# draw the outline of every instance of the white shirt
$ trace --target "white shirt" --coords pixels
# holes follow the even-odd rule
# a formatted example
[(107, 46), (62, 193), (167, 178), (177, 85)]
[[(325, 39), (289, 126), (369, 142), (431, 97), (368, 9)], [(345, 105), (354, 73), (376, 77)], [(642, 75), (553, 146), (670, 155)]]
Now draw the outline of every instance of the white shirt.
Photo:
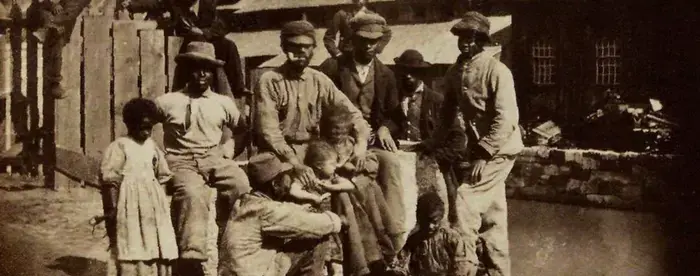
[(372, 63), (372, 61), (369, 63), (365, 65), (355, 61), (355, 67), (361, 82), (364, 83), (366, 80), (370, 70)]
[(420, 95), (420, 94), (424, 89), (424, 84), (425, 83), (421, 82), (416, 89), (412, 96), (408, 97), (403, 97), (405, 98), (401, 101), (401, 105), (403, 113), (407, 116), (408, 114), (409, 102), (410, 104), (411, 100), (415, 100), (416, 97)]

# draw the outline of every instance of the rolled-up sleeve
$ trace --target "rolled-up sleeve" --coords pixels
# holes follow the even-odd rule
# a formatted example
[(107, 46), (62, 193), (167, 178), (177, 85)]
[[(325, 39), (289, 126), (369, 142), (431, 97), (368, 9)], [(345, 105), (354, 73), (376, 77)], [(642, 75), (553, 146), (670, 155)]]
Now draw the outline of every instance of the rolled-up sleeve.
[(225, 123), (229, 128), (233, 130), (237, 125), (240, 117), (240, 112), (234, 101), (231, 98), (227, 97), (223, 97), (222, 100), (223, 107), (225, 111), (226, 116), (225, 117), (226, 122)]
[(293, 159), (295, 155), (293, 150), (286, 142), (280, 128), (279, 113), (278, 106), (276, 100), (276, 94), (273, 85), (274, 80), (268, 75), (263, 75), (258, 84), (258, 88), (255, 95), (256, 100), (255, 117), (255, 128), (258, 135), (262, 140), (261, 142), (278, 156), (286, 158), (286, 161)]
[(489, 83), (489, 90), (494, 98), (493, 117), (488, 133), (479, 140), (478, 145), (482, 148), (491, 156), (499, 152), (502, 146), (507, 143), (513, 132), (518, 129), (519, 113), (516, 98), (513, 76), (509, 69), (504, 64), (498, 64), (493, 69)]
[(338, 215), (331, 212), (317, 213), (313, 213), (305, 210), (302, 206), (292, 203), (281, 203), (277, 205), (266, 209), (266, 213), (262, 214), (261, 218), (263, 234), (281, 238), (302, 239), (314, 239), (321, 238), (330, 234), (339, 233), (341, 229), (341, 221)]

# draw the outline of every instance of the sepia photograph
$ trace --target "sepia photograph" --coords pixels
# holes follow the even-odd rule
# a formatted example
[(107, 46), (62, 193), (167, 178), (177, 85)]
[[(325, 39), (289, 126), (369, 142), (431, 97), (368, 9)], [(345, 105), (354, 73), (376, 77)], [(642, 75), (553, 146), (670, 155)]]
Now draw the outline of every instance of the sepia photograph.
[(609, 276), (700, 275), (700, 186), (697, 181), (698, 133), (694, 104), (698, 95), (698, 8), (688, 1), (635, 0), (0, 0), (0, 276)]

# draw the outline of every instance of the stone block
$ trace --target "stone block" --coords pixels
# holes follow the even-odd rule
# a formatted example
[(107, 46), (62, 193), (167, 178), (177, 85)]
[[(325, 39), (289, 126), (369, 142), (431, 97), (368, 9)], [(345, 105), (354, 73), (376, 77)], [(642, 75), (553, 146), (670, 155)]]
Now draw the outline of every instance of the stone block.
[(571, 171), (571, 172), (570, 176), (573, 178), (585, 181), (589, 180), (591, 176), (591, 171), (583, 168), (578, 164), (574, 163), (570, 163)]
[(581, 180), (575, 179), (570, 179), (567, 181), (566, 188), (566, 192), (572, 194), (580, 194), (581, 190), (581, 187), (583, 183)]
[(597, 194), (598, 192), (598, 188), (599, 182), (594, 180), (590, 180), (592, 181), (587, 181), (583, 182), (580, 186), (579, 193), (584, 195), (593, 194)]
[(507, 178), (506, 182), (506, 186), (508, 187), (517, 188), (524, 187), (526, 184), (523, 178), (511, 175)]
[(552, 176), (559, 175), (559, 166), (554, 164), (552, 164), (544, 166), (544, 175)]
[(616, 207), (624, 205), (625, 203), (620, 197), (612, 195), (611, 195), (589, 194), (587, 196), (586, 194), (586, 199), (591, 203), (598, 205), (610, 206), (611, 207)]
[(638, 186), (627, 186), (621, 188), (619, 193), (616, 195), (618, 196), (624, 200), (629, 201), (641, 201), (642, 199), (643, 190), (642, 187)]
[(552, 163), (555, 164), (560, 165), (565, 163), (566, 161), (566, 152), (565, 150), (557, 149), (552, 149), (550, 152), (549, 158)]
[(581, 167), (588, 170), (597, 170), (599, 167), (599, 161), (593, 158), (589, 157), (581, 157), (580, 162)]
[(521, 188), (520, 191), (523, 195), (530, 197), (535, 197), (537, 198), (546, 196), (550, 194), (553, 194), (553, 190), (549, 187), (544, 186), (540, 185), (535, 185), (533, 186), (529, 186)]

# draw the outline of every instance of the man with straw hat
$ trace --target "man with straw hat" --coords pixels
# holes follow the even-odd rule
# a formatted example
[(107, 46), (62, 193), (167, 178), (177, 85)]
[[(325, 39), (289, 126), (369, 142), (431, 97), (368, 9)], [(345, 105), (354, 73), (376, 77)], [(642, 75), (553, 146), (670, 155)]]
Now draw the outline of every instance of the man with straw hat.
[(387, 229), (393, 240), (393, 247), (398, 251), (402, 246), (405, 232), (405, 210), (403, 200), (403, 188), (400, 175), (400, 161), (394, 152), (398, 150), (395, 139), (391, 135), (399, 129), (399, 120), (393, 114), (399, 105), (399, 93), (394, 72), (376, 58), (377, 48), (387, 26), (385, 19), (376, 14), (358, 14), (350, 22), (353, 32), (351, 40), (353, 47), (352, 54), (344, 55), (339, 58), (329, 58), (320, 65), (319, 69), (329, 77), (361, 112), (363, 117), (368, 120), (374, 132), (367, 143), (379, 159), (380, 171), (378, 180), (390, 209), (391, 219)]
[(288, 195), (284, 182), (289, 181), (290, 172), (294, 169), (294, 165), (281, 161), (275, 154), (267, 152), (251, 157), (248, 167), (248, 173), (253, 191), (242, 196), (233, 217), (227, 225), (222, 243), (222, 263), (218, 274), (222, 276), (247, 275), (293, 276), (310, 275), (321, 275), (324, 267), (324, 254), (327, 250), (327, 245), (323, 242), (328, 239), (328, 235), (338, 233), (346, 223), (337, 215), (331, 212), (314, 212), (299, 204), (281, 201)]
[(304, 157), (308, 143), (312, 138), (318, 137), (320, 120), (327, 110), (342, 108), (349, 110), (352, 115), (352, 122), (354, 130), (354, 138), (358, 141), (354, 153), (358, 160), (364, 160), (370, 129), (362, 114), (326, 75), (308, 66), (316, 46), (316, 40), (314, 26), (306, 20), (287, 22), (281, 30), (281, 47), (288, 60), (280, 67), (265, 73), (261, 76), (255, 98), (255, 133), (261, 150), (273, 152), (284, 161), (292, 164), (304, 184), (310, 183), (315, 177), (311, 168), (303, 164)]
[(465, 14), (461, 21), (452, 27), (451, 32), (458, 37), (458, 44), (461, 54), (456, 63), (447, 72), (445, 78), (445, 99), (442, 109), (442, 122), (430, 144), (434, 146), (442, 142), (458, 111), (462, 112), (466, 126), (468, 158), (471, 166), (457, 190), (456, 204), (457, 220), (455, 227), (465, 239), (470, 248), (469, 257), (475, 269), (478, 262), (476, 250), (478, 239), (482, 240), (485, 247), (484, 253), (489, 261), (484, 262), (489, 275), (511, 275), (511, 269), (507, 225), (507, 208), (505, 190), (505, 180), (513, 167), (515, 158), (523, 148), (523, 144), (519, 127), (519, 115), (512, 73), (504, 64), (484, 51), (484, 47), (489, 41), (489, 19), (474, 11)]
[(189, 71), (187, 84), (183, 89), (162, 95), (156, 99), (164, 132), (164, 143), (168, 165), (174, 173), (173, 184), (172, 215), (180, 256), (174, 267), (174, 273), (181, 275), (204, 275), (204, 263), (208, 260), (207, 247), (208, 234), (209, 194), (208, 184), (218, 190), (221, 207), (217, 209), (218, 222), (228, 219), (233, 204), (240, 195), (246, 193), (250, 190), (248, 179), (243, 170), (233, 161), (234, 143), (232, 139), (222, 139), (224, 127), (232, 129), (238, 124), (240, 114), (232, 98), (215, 93), (211, 90), (212, 77), (216, 68), (222, 66), (224, 62), (215, 58), (214, 46), (206, 42), (190, 42), (186, 47), (186, 51), (176, 57), (176, 62)]

